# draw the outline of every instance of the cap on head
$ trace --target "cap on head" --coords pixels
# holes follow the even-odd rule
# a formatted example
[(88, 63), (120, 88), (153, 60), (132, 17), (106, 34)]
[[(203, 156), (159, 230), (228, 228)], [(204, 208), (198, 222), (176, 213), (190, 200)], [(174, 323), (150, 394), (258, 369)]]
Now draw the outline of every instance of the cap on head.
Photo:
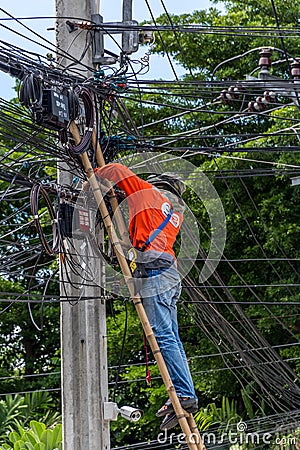
[(186, 188), (186, 187), (181, 177), (175, 173), (169, 172), (161, 174), (156, 174), (150, 175), (147, 179), (147, 183), (148, 181), (151, 185), (152, 184), (158, 188), (167, 190), (174, 193), (179, 196), (181, 197), (184, 192), (185, 192)]

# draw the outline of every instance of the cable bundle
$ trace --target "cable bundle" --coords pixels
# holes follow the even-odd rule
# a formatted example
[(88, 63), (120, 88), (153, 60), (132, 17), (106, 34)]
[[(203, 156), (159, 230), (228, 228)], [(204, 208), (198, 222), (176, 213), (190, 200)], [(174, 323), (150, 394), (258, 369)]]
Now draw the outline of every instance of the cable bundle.
[[(56, 215), (50, 200), (49, 196), (46, 191), (41, 185), (35, 184), (32, 188), (30, 196), (30, 201), (31, 209), (37, 231), (39, 235), (42, 245), (44, 249), (48, 255), (52, 256), (58, 253), (59, 249), (59, 237), (57, 221)], [(50, 246), (46, 239), (43, 229), (40, 222), (39, 209), (39, 197), (40, 195), (44, 198), (46, 206), (50, 216), (52, 227), (53, 235), (52, 246)]]
[(43, 96), (42, 83), (40, 76), (32, 72), (26, 75), (23, 80), (21, 86), (19, 96), (20, 103), (32, 111), (33, 115), (34, 121), (38, 122), (40, 115), (42, 111), (42, 100)]
[(77, 92), (80, 99), (82, 100), (84, 108), (85, 126), (84, 134), (79, 144), (74, 146), (73, 144), (69, 143), (69, 149), (72, 154), (77, 156), (85, 152), (88, 148), (90, 144), (94, 125), (94, 105), (92, 97), (90, 92), (85, 88), (78, 88), (74, 91)]

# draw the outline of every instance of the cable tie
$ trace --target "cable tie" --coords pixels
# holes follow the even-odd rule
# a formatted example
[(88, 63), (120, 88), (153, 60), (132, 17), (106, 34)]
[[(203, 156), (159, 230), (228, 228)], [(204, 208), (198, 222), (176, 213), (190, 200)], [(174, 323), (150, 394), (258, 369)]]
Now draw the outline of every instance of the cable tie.
[(39, 215), (37, 214), (38, 215), (34, 215), (34, 219), (39, 219)]
[(57, 218), (55, 218), (50, 222), (53, 224), (58, 223), (58, 222)]
[(93, 128), (89, 127), (85, 127), (85, 131), (88, 131), (92, 132), (93, 130)]

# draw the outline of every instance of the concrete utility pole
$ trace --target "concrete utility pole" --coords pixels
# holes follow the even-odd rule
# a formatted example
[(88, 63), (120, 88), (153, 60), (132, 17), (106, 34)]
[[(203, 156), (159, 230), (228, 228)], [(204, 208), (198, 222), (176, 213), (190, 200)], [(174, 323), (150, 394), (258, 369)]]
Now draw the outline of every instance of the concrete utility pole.
[[(95, 279), (103, 287), (104, 277), (99, 258), (93, 257), (94, 253), (87, 239), (83, 237), (79, 242), (81, 250), (81, 257), (78, 263), (82, 268), (77, 275), (68, 270), (68, 266), (61, 264), (61, 294), (64, 298), (67, 294), (73, 300), (61, 303), (61, 329), (62, 389), (63, 439), (63, 450), (110, 450), (110, 444), (109, 421), (104, 420), (104, 402), (108, 401), (107, 357), (105, 300), (102, 290), (95, 286), (86, 286), (80, 276), (84, 271), (84, 265), (95, 275)], [(64, 67), (70, 64), (70, 60), (60, 57), (61, 51), (65, 51), (88, 66), (92, 68), (92, 48), (88, 49), (82, 60), (82, 55), (86, 45), (86, 32), (69, 33), (66, 26), (66, 17), (81, 18), (90, 22), (92, 14), (98, 13), (96, 4), (96, 0), (56, 0), (57, 28), (57, 45), (60, 50), (57, 59), (60, 66)], [(72, 176), (66, 167), (59, 166), (59, 183), (64, 184), (71, 184)], [(87, 300), (80, 301), (79, 296), (84, 296)], [(80, 66), (81, 72), (84, 67)]]

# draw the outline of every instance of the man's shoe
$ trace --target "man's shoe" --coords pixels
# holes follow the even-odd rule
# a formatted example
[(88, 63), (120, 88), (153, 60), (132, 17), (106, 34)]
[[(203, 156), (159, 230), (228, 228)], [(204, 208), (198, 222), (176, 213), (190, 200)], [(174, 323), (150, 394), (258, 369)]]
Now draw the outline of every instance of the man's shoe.
[[(174, 427), (178, 424), (178, 420), (176, 415), (174, 411), (172, 412), (167, 412), (160, 426), (160, 430), (165, 431), (163, 430), (168, 430)], [(181, 399), (179, 398), (182, 407), (186, 412), (191, 413), (196, 412), (198, 409), (198, 403), (197, 399), (193, 398)], [(167, 406), (169, 409), (172, 405), (168, 404)]]
[(157, 411), (156, 416), (158, 417), (162, 417), (169, 413), (173, 412), (174, 410), (171, 402), (169, 398), (162, 407)]
[[(179, 400), (183, 409), (190, 413), (192, 413), (198, 410), (198, 400), (194, 398), (180, 398), (179, 396)], [(156, 416), (158, 417), (162, 417), (169, 413), (172, 413), (174, 410), (173, 406), (169, 398), (164, 405), (157, 411)]]
[(178, 424), (178, 420), (175, 413), (168, 413), (164, 418), (160, 426), (160, 429), (161, 431), (168, 430), (174, 427)]
[(179, 398), (182, 408), (186, 411), (190, 413), (196, 412), (198, 409), (198, 400), (194, 398), (190, 398), (184, 399)]

